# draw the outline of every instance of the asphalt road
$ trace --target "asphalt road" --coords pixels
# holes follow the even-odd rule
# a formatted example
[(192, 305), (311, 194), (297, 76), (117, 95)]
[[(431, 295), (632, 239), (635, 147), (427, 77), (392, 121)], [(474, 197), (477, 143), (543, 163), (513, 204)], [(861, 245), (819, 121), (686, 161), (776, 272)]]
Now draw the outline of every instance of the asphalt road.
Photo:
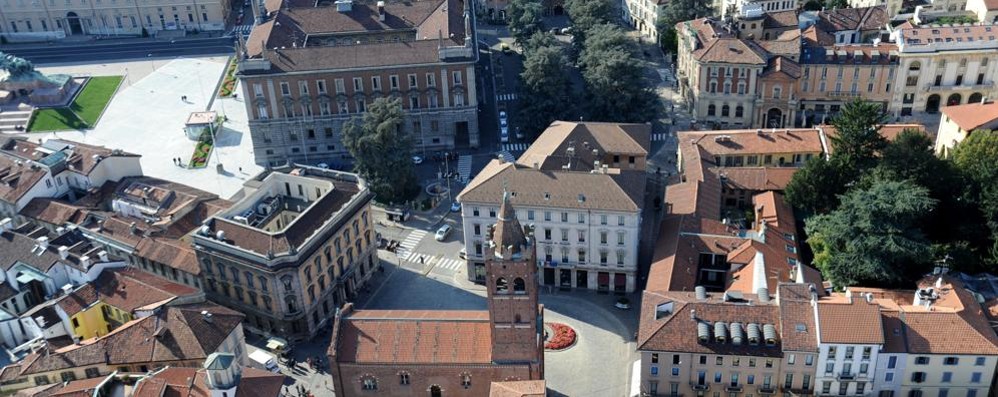
[(41, 44), (29, 47), (23, 46), (13, 46), (0, 48), (0, 50), (26, 59), (36, 64), (46, 64), (76, 62), (103, 62), (122, 59), (155, 58), (189, 56), (223, 55), (233, 53), (234, 49), (233, 38), (225, 37), (188, 39), (172, 41), (139, 41), (123, 43), (106, 43), (71, 45), (64, 44), (54, 45)]

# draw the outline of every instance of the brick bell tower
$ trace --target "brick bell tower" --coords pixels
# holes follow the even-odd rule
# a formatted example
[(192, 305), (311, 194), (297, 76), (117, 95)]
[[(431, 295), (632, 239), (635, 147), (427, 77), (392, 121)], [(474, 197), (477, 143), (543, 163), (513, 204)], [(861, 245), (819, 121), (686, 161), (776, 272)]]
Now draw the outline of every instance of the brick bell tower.
[(543, 308), (538, 302), (538, 285), (535, 254), (536, 247), (532, 231), (519, 223), (510, 201), (511, 193), (504, 192), (496, 224), (491, 227), (485, 261), (487, 296), (492, 335), (492, 356), (495, 363), (516, 363), (529, 364), (531, 369), (531, 380), (543, 379)]

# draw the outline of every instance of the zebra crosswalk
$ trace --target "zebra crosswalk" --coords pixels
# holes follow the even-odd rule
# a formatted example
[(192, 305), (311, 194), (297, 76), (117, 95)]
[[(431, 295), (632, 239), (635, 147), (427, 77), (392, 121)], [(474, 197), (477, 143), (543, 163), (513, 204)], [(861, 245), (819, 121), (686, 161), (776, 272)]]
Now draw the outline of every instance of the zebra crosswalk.
[(467, 183), (470, 179), (470, 175), (472, 166), (472, 156), (468, 155), (461, 155), (458, 160), (457, 170), (463, 183)]
[(464, 260), (448, 258), (445, 257), (440, 259), (436, 264), (435, 267), (444, 269), (452, 271), (456, 271), (462, 268), (465, 264)]
[(525, 151), (530, 145), (526, 143), (506, 143), (501, 145), (501, 150), (510, 152), (515, 151)]
[(250, 33), (253, 27), (252, 25), (241, 25), (233, 27), (232, 32), (241, 34), (244, 36), (248, 36)]
[(651, 137), (651, 141), (663, 141), (668, 139), (669, 134), (667, 133), (653, 133)]
[(413, 250), (428, 233), (427, 231), (417, 229), (409, 233), (403, 241), (399, 244), (399, 248), (396, 252), (396, 255), (404, 260), (409, 260), (409, 257), (414, 254)]
[(503, 94), (497, 95), (497, 101), (511, 101), (516, 99), (517, 97), (516, 93), (511, 93), (507, 94)]

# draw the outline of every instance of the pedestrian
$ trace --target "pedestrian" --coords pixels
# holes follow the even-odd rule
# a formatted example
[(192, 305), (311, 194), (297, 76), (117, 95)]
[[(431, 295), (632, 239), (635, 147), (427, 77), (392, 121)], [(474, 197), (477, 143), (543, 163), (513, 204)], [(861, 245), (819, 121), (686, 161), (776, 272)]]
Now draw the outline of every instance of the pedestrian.
[(238, 167), (239, 172), (242, 173), (243, 171), (241, 167)]
[(425, 264), (425, 257), (421, 255), (420, 257), (419, 255), (420, 264), (423, 265)]

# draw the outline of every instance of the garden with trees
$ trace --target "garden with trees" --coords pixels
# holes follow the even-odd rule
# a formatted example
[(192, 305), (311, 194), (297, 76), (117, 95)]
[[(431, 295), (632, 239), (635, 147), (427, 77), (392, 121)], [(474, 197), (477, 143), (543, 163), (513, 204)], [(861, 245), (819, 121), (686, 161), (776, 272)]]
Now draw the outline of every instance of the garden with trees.
[(849, 286), (907, 287), (937, 266), (970, 273), (998, 272), (998, 133), (991, 131), (976, 131), (956, 147), (951, 158), (941, 158), (934, 153), (932, 139), (920, 130), (904, 130), (890, 141), (879, 132), (887, 119), (881, 105), (857, 100), (844, 106), (842, 112), (831, 121), (837, 132), (831, 136), (831, 155), (827, 160), (819, 157), (811, 160), (795, 174), (785, 191), (786, 199), (802, 216), (808, 244), (813, 252), (814, 263), (837, 290)]

